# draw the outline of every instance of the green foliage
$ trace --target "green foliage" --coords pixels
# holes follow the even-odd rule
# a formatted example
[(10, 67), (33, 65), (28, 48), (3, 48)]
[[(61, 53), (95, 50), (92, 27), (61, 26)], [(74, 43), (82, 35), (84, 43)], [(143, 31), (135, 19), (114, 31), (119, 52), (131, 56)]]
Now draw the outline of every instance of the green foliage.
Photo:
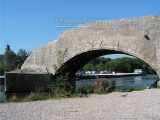
[(90, 86), (87, 82), (83, 82), (79, 90), (77, 91), (80, 92), (82, 94), (88, 94), (93, 93), (93, 89), (91, 85)]
[(27, 54), (26, 50), (22, 49), (20, 49), (17, 54), (16, 58), (16, 62), (17, 68), (20, 68), (26, 59), (30, 54), (29, 51)]
[(64, 63), (66, 56), (67, 58), (68, 53), (68, 49), (67, 48), (63, 51), (59, 50), (61, 51), (58, 51), (57, 56), (58, 57), (57, 60), (57, 65), (53, 65), (55, 71), (58, 72), (61, 70), (58, 70)]
[(138, 91), (142, 91), (146, 89), (146, 87), (138, 88), (128, 87), (130, 88), (116, 88), (115, 91), (120, 92), (127, 92)]
[(99, 57), (95, 59), (90, 62), (90, 64), (93, 64), (94, 66), (100, 63), (103, 63), (104, 64), (112, 60), (111, 58), (110, 58)]
[(123, 94), (125, 95), (121, 95), (121, 97), (127, 97), (128, 94)]
[(155, 74), (155, 72), (148, 64), (141, 60), (137, 58), (130, 58), (126, 57), (114, 59), (113, 60), (109, 58), (107, 58), (99, 57), (85, 65), (81, 70), (84, 71), (104, 71), (102, 70), (111, 71), (122, 72), (129, 73), (134, 72), (134, 69), (142, 69), (148, 74)]
[(42, 92), (32, 92), (28, 95), (26, 95), (26, 97), (22, 99), (21, 98), (21, 102), (35, 101), (40, 100), (46, 100), (51, 98), (51, 94), (50, 93)]
[(157, 86), (157, 89), (160, 89), (160, 86)]
[(1, 65), (2, 63), (2, 66), (3, 70), (10, 71), (15, 69), (16, 67), (16, 54), (12, 51), (11, 50), (6, 52), (5, 53), (3, 59)]
[(57, 56), (58, 57), (57, 60), (57, 65), (53, 65), (54, 69), (56, 72), (55, 72), (57, 76), (56, 77), (53, 81), (52, 87), (52, 91), (54, 94), (55, 90), (59, 89), (58, 90), (60, 89), (61, 90), (63, 91), (64, 90), (69, 91), (73, 90), (72, 82), (74, 82), (70, 79), (69, 74), (70, 73), (65, 72), (67, 73), (63, 73), (63, 71), (67, 66), (64, 65), (64, 63), (68, 53), (68, 49), (63, 50), (65, 51), (58, 51)]
[(4, 66), (1, 60), (0, 63), (0, 75), (2, 75), (4, 70)]
[(105, 70), (104, 65), (103, 63), (99, 63), (96, 67), (96, 68), (98, 72), (103, 71)]
[(55, 77), (57, 78), (53, 80), (52, 89), (53, 93), (56, 89), (61, 89), (65, 90), (69, 91), (67, 90), (72, 90), (73, 88), (69, 81), (68, 73), (64, 74), (66, 75), (62, 75)]
[(0, 61), (0, 72), (5, 71), (12, 71), (16, 69), (20, 68), (26, 59), (31, 53), (32, 52), (28, 52), (27, 54), (26, 50), (22, 49), (20, 49), (16, 55), (13, 51), (10, 50), (5, 52), (4, 56), (3, 57), (2, 61)]
[(113, 60), (108, 63), (108, 69), (112, 70), (110, 71), (123, 72), (129, 72), (127, 73), (131, 72), (134, 72), (134, 69), (143, 69), (146, 73), (151, 74), (155, 73), (154, 71), (148, 64), (141, 60), (136, 58), (131, 58), (123, 57), (125, 58), (121, 58), (115, 59)]
[(84, 71), (95, 71), (97, 69), (92, 65), (94, 64), (88, 64), (84, 66)]
[(8, 99), (1, 101), (0, 102), (0, 103), (11, 102), (27, 102), (41, 100), (46, 100), (51, 99), (54, 97), (50, 94), (52, 93), (47, 92), (43, 92), (37, 91), (35, 92), (31, 92), (31, 93), (26, 95), (26, 96), (22, 98), (23, 97), (19, 97), (15, 95)]
[(129, 88), (127, 88), (127, 92), (131, 92), (137, 90), (135, 88), (131, 87)]
[(63, 98), (67, 98), (72, 97), (72, 92), (71, 91), (67, 91), (64, 89), (60, 88), (56, 88), (52, 94), (53, 94), (54, 98), (59, 98), (57, 99)]
[(97, 58), (85, 65), (81, 70), (84, 71), (101, 71), (105, 70), (104, 64), (110, 61), (112, 59), (108, 58), (98, 57), (100, 58)]
[(55, 93), (48, 92), (44, 92), (40, 90), (34, 91), (36, 92), (30, 92), (32, 93), (28, 94), (24, 97), (19, 97), (15, 95), (8, 99), (0, 101), (0, 103), (13, 102), (27, 102), (41, 100), (57, 99), (67, 98), (80, 97), (87, 97), (90, 95), (88, 94), (83, 94), (78, 92), (73, 94), (71, 91), (65, 91), (67, 90), (57, 88), (54, 92)]

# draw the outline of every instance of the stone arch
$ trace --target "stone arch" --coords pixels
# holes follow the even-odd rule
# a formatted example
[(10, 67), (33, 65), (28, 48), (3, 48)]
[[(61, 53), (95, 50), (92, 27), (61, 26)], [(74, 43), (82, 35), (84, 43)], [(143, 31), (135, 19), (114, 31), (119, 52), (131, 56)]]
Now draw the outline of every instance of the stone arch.
[[(138, 56), (122, 51), (113, 50), (103, 49), (95, 49), (97, 50), (92, 50), (84, 51), (80, 53), (75, 55), (76, 56), (70, 56), (72, 57), (68, 58), (64, 64), (64, 66), (67, 66), (65, 70), (64, 68), (64, 72), (67, 72), (72, 74), (70, 75), (75, 75), (77, 71), (81, 68), (86, 64), (92, 60), (93, 60), (98, 57), (105, 55), (112, 54), (124, 54), (132, 56), (140, 59), (147, 63), (151, 67), (155, 70), (154, 66), (152, 66), (143, 59), (142, 59)], [(157, 72), (156, 70), (155, 72)]]
[(134, 18), (123, 19), (119, 20), (101, 21), (90, 23), (84, 24), (77, 27), (79, 28), (68, 29), (70, 30), (65, 31), (59, 36), (58, 40), (54, 41), (50, 43), (46, 46), (35, 50), (27, 59), (23, 65), (21, 69), (41, 69), (41, 71), (46, 71), (46, 68), (50, 70), (54, 75), (55, 73), (53, 66), (55, 64), (57, 64), (57, 52), (60, 50), (68, 49), (68, 55), (64, 62), (67, 64), (72, 63), (70, 62), (76, 63), (78, 57), (82, 61), (83, 56), (87, 56), (89, 52), (91, 57), (87, 59), (90, 60), (94, 54), (100, 55), (104, 53), (124, 53), (134, 56), (144, 61), (150, 65), (156, 72), (160, 77), (160, 16), (152, 15), (154, 16), (149, 16)]

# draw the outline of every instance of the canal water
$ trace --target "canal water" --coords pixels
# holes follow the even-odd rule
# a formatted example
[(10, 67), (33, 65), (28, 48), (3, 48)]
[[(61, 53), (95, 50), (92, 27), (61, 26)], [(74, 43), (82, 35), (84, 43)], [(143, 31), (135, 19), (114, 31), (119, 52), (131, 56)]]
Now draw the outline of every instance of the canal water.
[[(116, 87), (127, 88), (132, 87), (136, 88), (140, 88), (148, 86), (152, 86), (150, 85), (153, 84), (158, 78), (158, 76), (156, 75), (144, 75), (146, 76), (142, 76), (128, 77), (112, 78), (106, 78), (109, 80), (112, 82), (112, 81), (116, 81)], [(4, 91), (4, 84), (0, 84), (0, 100), (3, 100), (10, 97), (12, 95), (8, 94), (6, 95)], [(96, 79), (84, 79), (86, 80), (82, 80), (76, 81), (76, 86), (79, 87), (83, 84), (85, 84), (83, 83), (91, 85), (95, 80)], [(16, 94), (17, 97), (17, 95), (21, 97), (26, 96), (23, 94)]]
[[(141, 88), (149, 86), (151, 86), (151, 84), (153, 84), (158, 78), (159, 77), (155, 74), (151, 74), (153, 75), (138, 76), (128, 77), (112, 78), (105, 78), (107, 79), (111, 82), (114, 81), (116, 82), (116, 87), (125, 88), (131, 88), (129, 87), (137, 88)], [(89, 85), (93, 84), (93, 82), (97, 79), (84, 79), (86, 80), (82, 80), (76, 81), (76, 84), (79, 88), (82, 84), (86, 83), (84, 84), (89, 84)]]

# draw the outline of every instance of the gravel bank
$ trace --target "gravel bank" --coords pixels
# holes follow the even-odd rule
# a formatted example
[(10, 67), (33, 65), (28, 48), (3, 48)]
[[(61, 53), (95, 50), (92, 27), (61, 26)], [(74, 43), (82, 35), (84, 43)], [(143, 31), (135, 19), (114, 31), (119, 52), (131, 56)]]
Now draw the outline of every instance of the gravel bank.
[(16, 103), (0, 103), (0, 120), (108, 120), (112, 119), (117, 120), (132, 119), (143, 120), (160, 120), (160, 89), (154, 89), (148, 90), (148, 89), (144, 91), (135, 91), (130, 93), (126, 93), (114, 92), (110, 94), (104, 95), (91, 95), (91, 97), (87, 98), (74, 98), (55, 100), (38, 101), (34, 102)]

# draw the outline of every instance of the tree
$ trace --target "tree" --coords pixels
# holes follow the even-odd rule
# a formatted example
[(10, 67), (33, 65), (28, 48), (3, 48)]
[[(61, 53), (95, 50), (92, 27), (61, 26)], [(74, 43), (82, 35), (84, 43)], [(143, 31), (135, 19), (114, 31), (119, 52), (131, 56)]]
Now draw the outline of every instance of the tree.
[(91, 71), (91, 64), (89, 64), (91, 63), (87, 64), (83, 67), (84, 71)]
[[(56, 71), (57, 74), (58, 72), (62, 72), (60, 69), (63, 69), (64, 67), (67, 67), (67, 66), (64, 66), (65, 59), (67, 58), (67, 55), (68, 55), (68, 49), (66, 49), (63, 51), (60, 50), (60, 51), (58, 51), (58, 53), (57, 53), (57, 57), (59, 57), (57, 58), (57, 65), (56, 64), (52, 66), (54, 67), (54, 70)], [(60, 68), (61, 67), (61, 68)], [(62, 68), (63, 67), (63, 68)]]
[(83, 68), (83, 70), (88, 71), (93, 70), (91, 71), (95, 71), (95, 70), (99, 72), (100, 71), (106, 70), (109, 71), (124, 72), (129, 73), (134, 72), (134, 69), (143, 69), (146, 73), (151, 74), (155, 73), (155, 72), (148, 64), (141, 60), (137, 58), (130, 58), (126, 57), (114, 59), (113, 60), (109, 58), (99, 57), (85, 65)]
[(92, 63), (90, 67), (91, 71), (96, 71), (96, 68)]
[(57, 56), (57, 64), (54, 64), (53, 66), (55, 71), (56, 77), (53, 81), (52, 87), (52, 91), (54, 94), (56, 90), (60, 91), (62, 92), (63, 90), (68, 91), (73, 90), (74, 87), (72, 86), (74, 83), (74, 81), (72, 80), (70, 80), (70, 74), (68, 72), (62, 73), (64, 72), (63, 70), (69, 66), (65, 66), (64, 64), (65, 60), (67, 57), (68, 53), (68, 49), (63, 50), (65, 51), (58, 51)]
[(30, 54), (31, 53), (27, 53), (26, 50), (22, 49), (20, 49), (17, 54), (16, 58), (16, 62), (17, 68), (20, 68), (26, 59)]
[(96, 67), (96, 68), (98, 72), (103, 71), (104, 71), (104, 64), (103, 63), (99, 63)]
[(6, 51), (3, 58), (2, 62), (3, 66), (3, 69), (7, 71), (11, 71), (15, 69), (16, 67), (16, 55), (13, 51), (9, 50), (11, 51)]
[(2, 75), (4, 70), (4, 68), (1, 60), (0, 63), (0, 75)]

